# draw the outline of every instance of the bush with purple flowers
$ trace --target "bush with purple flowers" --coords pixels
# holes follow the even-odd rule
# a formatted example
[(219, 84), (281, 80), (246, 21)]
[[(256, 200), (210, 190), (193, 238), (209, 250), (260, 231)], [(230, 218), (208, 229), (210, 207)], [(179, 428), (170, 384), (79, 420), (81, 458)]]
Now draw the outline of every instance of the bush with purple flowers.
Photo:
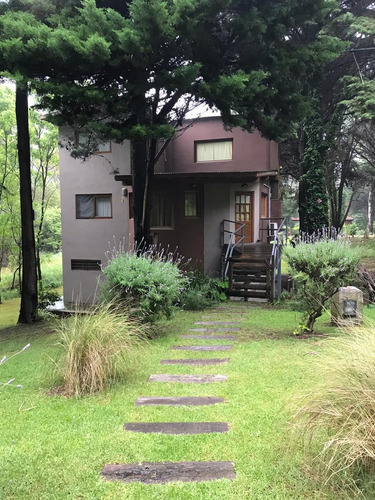
[(356, 276), (356, 270), (360, 255), (346, 240), (322, 240), (314, 243), (301, 242), (294, 247), (286, 247), (283, 252), (296, 285), (297, 298), (300, 302), (303, 312), (303, 321), (295, 332), (297, 334), (304, 332), (312, 333), (316, 319), (321, 316), (328, 301), (340, 287), (351, 284)]

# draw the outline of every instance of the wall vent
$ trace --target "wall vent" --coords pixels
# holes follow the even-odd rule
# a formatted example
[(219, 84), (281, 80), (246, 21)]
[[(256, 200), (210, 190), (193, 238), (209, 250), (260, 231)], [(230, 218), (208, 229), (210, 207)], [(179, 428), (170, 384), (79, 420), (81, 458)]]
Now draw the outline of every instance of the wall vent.
[(71, 262), (71, 270), (78, 270), (97, 271), (101, 271), (101, 260), (76, 259), (72, 259)]

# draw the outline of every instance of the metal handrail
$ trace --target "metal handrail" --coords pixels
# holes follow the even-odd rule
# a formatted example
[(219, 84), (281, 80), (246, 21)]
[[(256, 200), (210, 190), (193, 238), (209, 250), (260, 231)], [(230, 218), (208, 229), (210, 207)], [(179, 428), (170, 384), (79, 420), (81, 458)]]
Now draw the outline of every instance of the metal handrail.
[[(242, 242), (242, 253), (243, 251), (243, 244), (245, 236), (244, 231), (245, 224), (241, 224), (234, 232), (224, 228), (226, 222), (232, 224), (237, 225), (241, 223), (234, 221), (226, 219), (222, 220), (223, 228), (222, 235), (223, 243), (224, 245), (224, 234), (227, 233), (229, 234), (229, 238), (228, 245), (224, 259), (224, 265), (223, 280), (227, 277), (229, 266), (230, 258), (232, 257), (235, 246), (236, 248)], [(236, 237), (240, 238), (236, 241)], [(241, 232), (241, 234), (238, 233)]]
[(281, 229), (285, 224), (286, 230), (286, 235), (285, 244), (287, 244), (288, 238), (288, 222), (287, 218), (284, 218), (281, 223), (279, 227), (275, 230), (273, 243), (271, 255), (270, 260), (270, 265), (273, 270), (272, 289), (271, 293), (272, 295), (271, 299), (275, 299), (275, 294), (278, 301), (281, 295), (281, 250), (282, 242), (280, 237)]

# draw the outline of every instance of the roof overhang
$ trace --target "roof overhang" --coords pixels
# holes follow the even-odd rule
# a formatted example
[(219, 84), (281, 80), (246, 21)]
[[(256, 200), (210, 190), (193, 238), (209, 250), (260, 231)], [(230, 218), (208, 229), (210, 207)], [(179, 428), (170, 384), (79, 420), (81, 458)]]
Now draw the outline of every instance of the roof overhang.
[[(154, 180), (166, 181), (179, 180), (183, 180), (198, 183), (210, 183), (231, 182), (235, 183), (242, 182), (253, 182), (260, 178), (275, 177), (279, 174), (277, 170), (273, 170), (271, 171), (253, 171), (231, 172), (172, 172), (154, 173)], [(115, 180), (121, 182), (125, 185), (132, 185), (132, 174), (120, 175), (115, 175)]]

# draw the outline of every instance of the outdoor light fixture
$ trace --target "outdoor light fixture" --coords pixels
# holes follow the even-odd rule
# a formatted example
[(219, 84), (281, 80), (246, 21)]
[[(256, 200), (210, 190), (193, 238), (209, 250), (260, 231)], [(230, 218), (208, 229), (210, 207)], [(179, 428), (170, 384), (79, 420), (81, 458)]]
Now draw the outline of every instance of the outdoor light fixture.
[(247, 183), (243, 183), (242, 186), (242, 188), (247, 188), (248, 186), (248, 184)]

